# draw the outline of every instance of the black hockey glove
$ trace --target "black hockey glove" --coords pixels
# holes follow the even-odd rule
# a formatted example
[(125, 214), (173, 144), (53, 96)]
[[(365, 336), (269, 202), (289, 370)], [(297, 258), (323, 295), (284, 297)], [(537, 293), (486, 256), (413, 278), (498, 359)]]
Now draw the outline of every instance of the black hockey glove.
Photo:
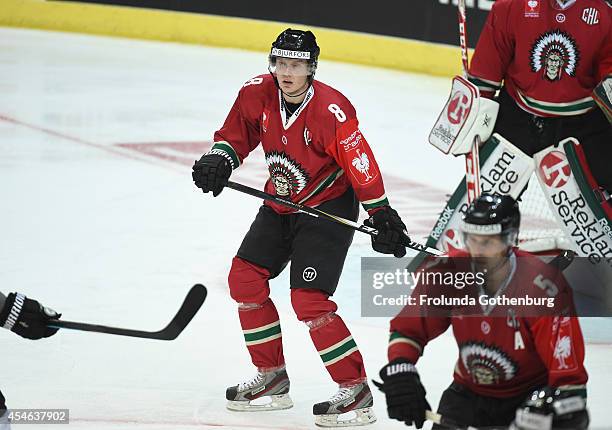
[(382, 368), (380, 372), (380, 376), (383, 381), (382, 384), (376, 381), (372, 381), (381, 391), (385, 393), (389, 418), (404, 422), (407, 425), (415, 425), (418, 429), (422, 428), (425, 421), (425, 412), (431, 408), (425, 397), (426, 393), (425, 389), (421, 383), (418, 373), (414, 365), (406, 360), (395, 360)]
[(58, 329), (47, 327), (47, 323), (52, 319), (59, 319), (62, 315), (49, 308), (42, 306), (38, 301), (30, 299), (19, 293), (10, 293), (6, 299), (4, 307), (0, 312), (0, 326), (10, 330), (23, 337), (34, 340), (49, 337), (56, 333)]
[(406, 226), (402, 221), (397, 212), (388, 205), (373, 213), (369, 218), (364, 221), (364, 225), (377, 229), (379, 233), (375, 236), (371, 236), (372, 246), (375, 251), (385, 254), (393, 254), (395, 257), (400, 258), (406, 255), (406, 246), (410, 244), (410, 239), (406, 230)]
[(218, 196), (227, 184), (232, 171), (232, 167), (228, 159), (219, 154), (204, 154), (200, 160), (195, 162), (192, 168), (192, 177), (194, 182), (197, 187), (201, 188), (204, 193), (212, 191), (214, 197)]
[(586, 406), (586, 389), (582, 388), (575, 389), (569, 388), (555, 388), (547, 386), (540, 390), (534, 391), (517, 411), (515, 420), (509, 428), (515, 430), (541, 430), (562, 429), (583, 430), (588, 428), (589, 416)]

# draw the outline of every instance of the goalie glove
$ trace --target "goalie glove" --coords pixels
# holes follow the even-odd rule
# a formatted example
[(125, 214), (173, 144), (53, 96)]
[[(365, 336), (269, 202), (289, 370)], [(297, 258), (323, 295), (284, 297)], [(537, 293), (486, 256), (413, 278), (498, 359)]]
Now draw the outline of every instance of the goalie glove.
[(62, 315), (49, 308), (45, 307), (35, 300), (30, 299), (19, 293), (12, 293), (7, 296), (3, 309), (0, 312), (0, 326), (10, 330), (22, 337), (35, 340), (51, 336), (56, 333), (58, 329), (46, 327), (51, 319), (59, 319)]
[(575, 388), (568, 387), (564, 388), (555, 388), (548, 386), (540, 390), (534, 391), (517, 411), (515, 420), (510, 427), (511, 430), (557, 430), (562, 429), (583, 430), (588, 428), (589, 416), (586, 407), (586, 391), (583, 387)]
[(493, 131), (499, 108), (499, 104), (492, 100), (481, 96), (478, 87), (460, 76), (456, 76), (453, 80), (451, 93), (429, 136), (429, 142), (445, 154), (462, 155), (470, 152), (475, 138), (479, 137), (481, 142), (488, 140)]
[(595, 101), (599, 106), (610, 122), (612, 123), (612, 75), (608, 75), (596, 86), (593, 92), (593, 97)]

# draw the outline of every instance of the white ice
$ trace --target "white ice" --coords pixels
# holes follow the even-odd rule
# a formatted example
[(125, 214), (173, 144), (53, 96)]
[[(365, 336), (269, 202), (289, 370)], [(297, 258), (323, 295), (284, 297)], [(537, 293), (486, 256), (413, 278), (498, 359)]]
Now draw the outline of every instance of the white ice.
[[(224, 388), (252, 376), (253, 372), (226, 282), (230, 262), (260, 203), (257, 199), (226, 189), (218, 199), (201, 193), (191, 183), (190, 166), (201, 154), (223, 120), (244, 80), (266, 71), (266, 54), (242, 51), (5, 28), (0, 33), (0, 291), (21, 291), (62, 312), (65, 319), (152, 330), (161, 328), (176, 311), (190, 285), (200, 282), (209, 288), (209, 297), (199, 314), (176, 341), (165, 342), (65, 331), (45, 341), (31, 342), (0, 330), (0, 386), (11, 408), (70, 408), (70, 429), (313, 429), (312, 404), (327, 399), (336, 390), (310, 341), (306, 327), (296, 320), (288, 299), (288, 277), (285, 273), (272, 283), (272, 294), (281, 316), (294, 409), (250, 415), (225, 410)], [(316, 77), (340, 89), (356, 106), (364, 134), (373, 147), (386, 178), (391, 203), (400, 211), (415, 239), (425, 237), (443, 203), (445, 194), (452, 191), (462, 175), (462, 161), (445, 157), (425, 143), (428, 130), (446, 98), (450, 80), (331, 62), (321, 61)], [(367, 237), (356, 235), (335, 298), (363, 354), (371, 378), (386, 361), (387, 318), (360, 318), (359, 257), (374, 256)], [(587, 367), (590, 373), (589, 404), (594, 428), (609, 428), (609, 390), (612, 380), (612, 335), (587, 336)], [(431, 404), (436, 406), (442, 391), (449, 384), (457, 351), (449, 332), (430, 344), (418, 365)], [(257, 187), (263, 183), (265, 171), (260, 151), (252, 154), (234, 178)], [(379, 421), (370, 429), (406, 428), (387, 419), (383, 395), (375, 393), (375, 408)]]

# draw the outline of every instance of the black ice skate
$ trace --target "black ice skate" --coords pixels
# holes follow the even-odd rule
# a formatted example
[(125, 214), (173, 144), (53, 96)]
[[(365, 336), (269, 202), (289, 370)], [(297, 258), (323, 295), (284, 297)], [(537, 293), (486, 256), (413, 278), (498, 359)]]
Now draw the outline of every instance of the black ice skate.
[(362, 382), (345, 386), (340, 386), (339, 391), (326, 402), (318, 403), (313, 406), (313, 413), (315, 416), (315, 425), (322, 427), (339, 427), (365, 425), (375, 423), (376, 419), (373, 409), (373, 398), (367, 382)]
[(289, 394), (290, 383), (285, 368), (281, 367), (276, 369), (259, 369), (255, 377), (248, 381), (244, 382), (232, 387), (227, 388), (226, 392), (227, 406), (228, 410), (245, 412), (254, 411), (261, 411), (278, 410), (291, 408), (293, 404)]

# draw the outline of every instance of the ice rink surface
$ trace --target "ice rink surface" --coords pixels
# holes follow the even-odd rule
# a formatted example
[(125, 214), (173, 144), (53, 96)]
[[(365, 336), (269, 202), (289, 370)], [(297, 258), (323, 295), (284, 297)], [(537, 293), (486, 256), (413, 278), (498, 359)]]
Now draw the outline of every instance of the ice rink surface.
[[(0, 386), (10, 408), (70, 408), (70, 425), (45, 427), (63, 429), (313, 429), (312, 404), (329, 398), (336, 390), (310, 341), (306, 326), (296, 320), (289, 302), (287, 273), (272, 281), (272, 295), (280, 314), (294, 409), (257, 414), (231, 413), (225, 409), (224, 388), (253, 376), (234, 304), (228, 293), (226, 280), (230, 263), (259, 206), (259, 200), (227, 189), (216, 199), (202, 193), (191, 184), (190, 166), (210, 145), (213, 133), (222, 123), (243, 81), (266, 71), (267, 59), (264, 53), (25, 30), (0, 28), (0, 290), (6, 293), (18, 290), (63, 313), (65, 319), (151, 330), (160, 329), (174, 315), (190, 286), (198, 282), (207, 285), (210, 295), (199, 314), (176, 341), (163, 342), (66, 331), (44, 341), (32, 342), (0, 330)], [(324, 61), (325, 46), (316, 78), (341, 90), (356, 106), (363, 132), (372, 146), (385, 177), (391, 204), (399, 211), (414, 238), (421, 240), (430, 230), (445, 199), (462, 177), (463, 160), (447, 158), (426, 143), (428, 131), (447, 97), (450, 80)], [(358, 234), (349, 253), (335, 301), (359, 345), (371, 378), (386, 361), (387, 318), (360, 318), (359, 257), (374, 256), (368, 238)], [(586, 321), (589, 404), (593, 428), (612, 428), (609, 411), (612, 376), (612, 335), (588, 330), (608, 321)], [(451, 380), (457, 349), (449, 331), (429, 345), (418, 365), (432, 407)], [(255, 151), (232, 178), (258, 188), (264, 183), (266, 172), (261, 151)], [(375, 392), (375, 409), (379, 420), (371, 429), (406, 428), (387, 419), (383, 395)], [(22, 424), (13, 430), (39, 428)]]

